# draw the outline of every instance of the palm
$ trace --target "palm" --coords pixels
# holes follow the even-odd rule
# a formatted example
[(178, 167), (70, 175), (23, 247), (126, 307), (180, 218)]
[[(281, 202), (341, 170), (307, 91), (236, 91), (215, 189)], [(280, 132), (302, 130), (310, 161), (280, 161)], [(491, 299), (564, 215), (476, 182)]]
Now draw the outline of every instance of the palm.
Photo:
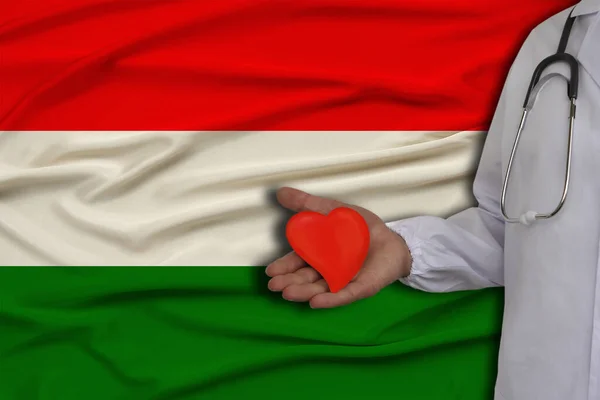
[(277, 194), (278, 200), (282, 206), (294, 211), (301, 211), (308, 210), (326, 214), (335, 208), (343, 206), (352, 208), (361, 214), (369, 226), (371, 239), (369, 253), (365, 262), (359, 273), (348, 286), (336, 293), (329, 292), (327, 285), (318, 272), (306, 264), (296, 253), (292, 252), (270, 264), (265, 272), (273, 278), (269, 281), (269, 288), (274, 291), (281, 291), (284, 298), (291, 301), (309, 301), (312, 308), (326, 308), (340, 306), (375, 294), (384, 287), (393, 282), (403, 275), (407, 267), (406, 257), (408, 252), (402, 239), (389, 230), (383, 221), (373, 213), (363, 208), (349, 205), (333, 200), (310, 195), (304, 192), (289, 188), (283, 188)]

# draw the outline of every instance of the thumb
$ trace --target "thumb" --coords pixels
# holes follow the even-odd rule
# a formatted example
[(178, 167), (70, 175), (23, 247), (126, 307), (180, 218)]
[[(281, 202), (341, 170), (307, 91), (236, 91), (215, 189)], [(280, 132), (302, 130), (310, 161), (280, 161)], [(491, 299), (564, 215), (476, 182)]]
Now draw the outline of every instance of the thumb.
[(372, 282), (367, 282), (359, 280), (356, 280), (351, 282), (345, 287), (336, 293), (327, 292), (318, 294), (309, 300), (311, 308), (329, 308), (343, 306), (365, 298), (374, 296), (380, 289), (379, 285)]
[(327, 214), (336, 208), (347, 206), (343, 203), (335, 200), (322, 197), (315, 196), (297, 189), (285, 187), (278, 190), (276, 196), (278, 201), (282, 206), (295, 212), (306, 211), (311, 211), (323, 214)]
[(343, 306), (359, 300), (373, 296), (385, 287), (393, 282), (397, 279), (390, 264), (389, 254), (380, 251), (372, 253), (373, 255), (368, 258), (365, 264), (361, 269), (354, 280), (345, 287), (336, 293), (327, 292), (318, 294), (309, 300), (311, 308), (329, 308)]

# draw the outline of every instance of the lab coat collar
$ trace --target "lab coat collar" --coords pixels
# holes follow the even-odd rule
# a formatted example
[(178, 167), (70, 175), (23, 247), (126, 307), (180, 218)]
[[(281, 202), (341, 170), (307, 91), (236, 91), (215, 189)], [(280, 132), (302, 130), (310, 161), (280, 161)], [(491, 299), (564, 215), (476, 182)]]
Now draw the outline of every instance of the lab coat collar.
[[(600, 40), (600, 15), (597, 14), (593, 21), (588, 22), (590, 24), (577, 56), (580, 64), (589, 74), (596, 84), (600, 86), (600, 53), (597, 49), (597, 45)], [(589, 14), (600, 11), (600, 0), (582, 0), (576, 7), (582, 6), (582, 9), (578, 15)]]
[(588, 14), (595, 13), (600, 11), (600, 0), (582, 0), (573, 8), (572, 16), (576, 16)]

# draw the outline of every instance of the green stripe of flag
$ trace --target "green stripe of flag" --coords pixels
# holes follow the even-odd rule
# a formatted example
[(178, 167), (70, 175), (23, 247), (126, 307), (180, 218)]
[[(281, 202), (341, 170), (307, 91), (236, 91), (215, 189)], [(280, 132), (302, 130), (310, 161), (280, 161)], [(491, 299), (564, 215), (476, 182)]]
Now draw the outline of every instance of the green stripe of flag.
[(326, 399), (486, 400), (491, 398), (494, 384), (503, 295), (499, 289), (446, 294), (422, 293), (396, 284), (374, 297), (336, 310), (312, 310), (305, 304), (290, 303), (267, 291), (264, 268), (242, 267), (220, 267), (24, 268), (0, 268), (0, 399), (30, 400), (263, 399), (307, 400)]

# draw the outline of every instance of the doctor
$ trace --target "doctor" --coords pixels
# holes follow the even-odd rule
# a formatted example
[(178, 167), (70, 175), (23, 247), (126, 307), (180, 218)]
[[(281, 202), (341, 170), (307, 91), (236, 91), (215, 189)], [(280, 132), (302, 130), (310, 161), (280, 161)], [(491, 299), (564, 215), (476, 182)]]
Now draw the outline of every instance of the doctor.
[[(313, 308), (336, 307), (370, 296), (397, 280), (420, 290), (438, 292), (478, 289), (495, 286), (505, 286), (505, 306), (495, 400), (600, 400), (600, 0), (583, 0), (573, 8), (563, 11), (536, 27), (525, 41), (509, 73), (490, 127), (474, 184), (474, 193), (479, 205), (445, 219), (428, 216), (417, 217), (386, 224), (371, 212), (356, 206), (370, 225), (372, 242), (369, 257), (356, 279), (340, 292), (330, 294), (324, 281), (293, 252), (268, 265), (269, 287), (290, 301), (309, 301)], [(309, 210), (326, 213), (344, 204), (289, 188), (278, 191), (278, 200), (283, 206), (296, 211)], [(558, 53), (552, 64), (540, 70), (532, 90), (528, 90), (537, 66), (545, 59)], [(572, 70), (564, 53), (572, 55), (578, 61)], [(513, 152), (518, 130), (520, 134), (517, 151)], [(506, 182), (506, 173), (511, 159), (510, 177)], [(529, 92), (529, 102), (523, 102)]]

